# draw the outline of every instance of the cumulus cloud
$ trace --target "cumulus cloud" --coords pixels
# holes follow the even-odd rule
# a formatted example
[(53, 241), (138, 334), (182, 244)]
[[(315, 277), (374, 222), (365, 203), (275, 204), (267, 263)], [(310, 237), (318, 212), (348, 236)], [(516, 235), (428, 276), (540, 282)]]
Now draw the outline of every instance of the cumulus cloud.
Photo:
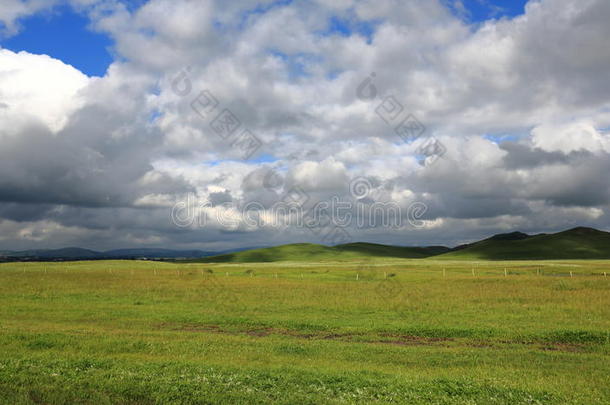
[(535, 146), (547, 152), (561, 152), (565, 154), (578, 151), (599, 152), (610, 152), (610, 137), (603, 135), (591, 122), (576, 122), (562, 125), (553, 125), (546, 124), (538, 126), (532, 131), (532, 141)]
[[(239, 210), (249, 203), (259, 203), (263, 215), (296, 188), (308, 194), (308, 202), (351, 201), (353, 216), (364, 215), (357, 208), (393, 203), (401, 209), (402, 226), (390, 227), (352, 224), (345, 229), (351, 239), (399, 244), (459, 243), (500, 230), (551, 231), (574, 225), (609, 226), (610, 195), (608, 191), (610, 105), (608, 31), (609, 4), (603, 0), (530, 0), (522, 16), (494, 19), (472, 26), (441, 1), (353, 0), (321, 2), (150, 0), (137, 9), (121, 1), (73, 0), (69, 3), (91, 20), (91, 28), (112, 37), (116, 58), (103, 78), (90, 78), (53, 57), (0, 49), (0, 225), (6, 247), (78, 244), (102, 248), (136, 245), (221, 249), (296, 241), (331, 242), (320, 230), (283, 223), (281, 230), (250, 224)], [(55, 1), (10, 1), (0, 6), (0, 21), (6, 33), (17, 33), (20, 17), (52, 8)], [(177, 226), (171, 219), (171, 208), (177, 203), (208, 219), (206, 226)], [(244, 158), (243, 134), (251, 134), (261, 144)], [(409, 116), (415, 116), (423, 134), (410, 138)], [(353, 196), (354, 178), (367, 187), (366, 195)], [(232, 121), (214, 120), (222, 111), (229, 112)], [(426, 207), (413, 218), (414, 202)], [(441, 158), (431, 160), (428, 151), (440, 151)]]
[(23, 18), (38, 12), (51, 9), (59, 1), (55, 0), (4, 0), (0, 5), (0, 36), (10, 36), (16, 34), (20, 29), (19, 19)]
[(36, 55), (25, 52), (16, 53), (6, 49), (0, 49), (0, 101), (4, 107), (0, 110), (0, 132), (5, 135), (19, 131), (20, 126), (32, 122), (39, 121), (51, 130), (55, 132), (61, 129), (66, 123), (71, 114), (83, 104), (84, 100), (79, 97), (79, 91), (87, 85), (90, 79), (73, 67), (46, 55)]

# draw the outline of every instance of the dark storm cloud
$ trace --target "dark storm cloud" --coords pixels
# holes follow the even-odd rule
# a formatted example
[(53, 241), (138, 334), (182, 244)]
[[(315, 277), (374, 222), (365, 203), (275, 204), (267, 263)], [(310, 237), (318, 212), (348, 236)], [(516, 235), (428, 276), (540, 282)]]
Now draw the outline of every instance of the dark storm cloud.
[[(505, 142), (499, 145), (501, 149), (507, 152), (507, 154), (504, 158), (505, 165), (509, 169), (527, 169), (545, 165), (560, 164), (568, 164), (571, 157), (560, 152), (548, 152), (538, 148), (533, 148), (528, 145), (511, 142)], [(590, 156), (592, 155), (587, 152), (579, 152), (580, 154)]]

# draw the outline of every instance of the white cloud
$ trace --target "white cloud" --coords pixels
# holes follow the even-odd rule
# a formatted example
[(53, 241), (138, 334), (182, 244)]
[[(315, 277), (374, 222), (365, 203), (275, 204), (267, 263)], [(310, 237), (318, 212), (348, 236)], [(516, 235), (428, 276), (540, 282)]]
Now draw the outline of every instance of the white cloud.
[(533, 145), (543, 150), (552, 152), (559, 151), (566, 154), (577, 151), (601, 152), (603, 151), (610, 152), (610, 138), (600, 133), (591, 122), (583, 121), (560, 125), (547, 124), (538, 126), (532, 130), (532, 141)]
[(25, 52), (16, 53), (6, 49), (0, 49), (0, 101), (4, 106), (0, 111), (0, 132), (5, 133), (13, 133), (28, 120), (35, 120), (42, 123), (55, 132), (63, 128), (72, 113), (84, 104), (84, 100), (80, 97), (79, 93), (90, 81), (88, 77), (73, 67), (46, 55), (36, 55)]
[(23, 18), (43, 10), (48, 10), (58, 3), (58, 0), (3, 0), (0, 4), (0, 36), (10, 36), (15, 34), (20, 30), (19, 19)]
[(335, 190), (339, 189), (347, 184), (348, 177), (344, 165), (333, 158), (329, 158), (320, 162), (308, 161), (300, 163), (294, 167), (289, 176), (293, 182), (306, 190)]

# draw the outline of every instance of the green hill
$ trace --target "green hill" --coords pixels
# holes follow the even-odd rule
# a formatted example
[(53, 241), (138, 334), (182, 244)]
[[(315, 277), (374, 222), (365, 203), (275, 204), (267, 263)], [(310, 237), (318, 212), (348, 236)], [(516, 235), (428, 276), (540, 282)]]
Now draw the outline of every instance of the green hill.
[(335, 249), (341, 252), (353, 252), (361, 255), (385, 257), (410, 258), (424, 258), (451, 251), (449, 248), (442, 246), (416, 247), (405, 247), (384, 245), (380, 244), (366, 243), (359, 242), (335, 246), (334, 249)]
[(318, 261), (341, 260), (359, 259), (375, 257), (400, 258), (423, 258), (449, 251), (449, 248), (436, 246), (430, 247), (404, 247), (367, 243), (352, 243), (330, 247), (322, 245), (303, 243), (298, 243), (244, 251), (208, 257), (190, 261), (206, 263), (234, 262), (238, 263), (255, 262), (300, 261)]
[(292, 261), (336, 261), (378, 258), (422, 258), (433, 257), (441, 259), (488, 260), (529, 260), (610, 259), (610, 233), (590, 228), (580, 227), (553, 234), (529, 235), (519, 232), (496, 235), (481, 241), (450, 249), (442, 246), (420, 247), (405, 247), (368, 243), (352, 243), (331, 247), (322, 245), (303, 243), (249, 250), (191, 260), (191, 262), (213, 263), (232, 262), (236, 263)]
[(450, 252), (438, 256), (439, 259), (462, 259), (501, 260), (528, 260), (561, 259), (610, 259), (610, 233), (590, 228), (581, 227), (553, 234), (527, 235), (519, 232), (498, 235), (469, 245), (463, 245), (454, 249)]

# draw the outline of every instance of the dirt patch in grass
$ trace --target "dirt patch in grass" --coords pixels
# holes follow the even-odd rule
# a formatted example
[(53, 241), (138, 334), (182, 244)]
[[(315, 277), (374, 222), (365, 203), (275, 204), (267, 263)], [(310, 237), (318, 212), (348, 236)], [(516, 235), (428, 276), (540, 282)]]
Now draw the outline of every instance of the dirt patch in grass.
[(429, 337), (409, 335), (389, 334), (380, 334), (384, 339), (369, 342), (372, 343), (377, 343), (399, 345), (441, 345), (446, 346), (446, 343), (454, 341), (456, 340), (452, 338), (433, 337)]
[(540, 343), (542, 342), (523, 340), (519, 339), (514, 341), (506, 340), (502, 340), (497, 343), (508, 345), (509, 344), (515, 344), (524, 345), (534, 349), (545, 351), (574, 352), (587, 352), (591, 350), (592, 345), (581, 344), (577, 343), (553, 342), (548, 342)]
[(586, 346), (582, 345), (574, 344), (558, 343), (553, 344), (546, 344), (542, 346), (538, 346), (540, 350), (549, 351), (555, 351), (576, 352), (586, 352), (587, 350)]
[(242, 335), (260, 338), (266, 337), (274, 335), (279, 336), (288, 336), (299, 339), (310, 340), (327, 340), (357, 343), (380, 344), (403, 346), (449, 346), (450, 343), (460, 343), (464, 345), (478, 347), (484, 347), (488, 348), (494, 346), (475, 342), (459, 341), (455, 338), (441, 337), (429, 337), (412, 335), (385, 333), (372, 334), (358, 333), (300, 332), (300, 331), (268, 327), (243, 330), (237, 330), (228, 328), (224, 328), (219, 325), (180, 325), (168, 323), (163, 323), (155, 326), (157, 329), (198, 333), (213, 333), (231, 335), (237, 336)]
[(246, 335), (256, 337), (265, 337), (270, 335), (274, 333), (274, 330), (271, 328), (266, 328), (264, 329), (248, 330), (244, 332)]
[(190, 325), (185, 325), (181, 327), (178, 327), (167, 324), (163, 324), (157, 325), (157, 329), (168, 329), (176, 331), (195, 332), (212, 332), (223, 333), (221, 327), (217, 325), (196, 325), (188, 326)]
[(156, 329), (198, 333), (212, 333), (239, 336), (248, 336), (256, 338), (262, 338), (272, 336), (289, 336), (297, 339), (312, 340), (326, 340), (357, 343), (380, 344), (400, 346), (430, 346), (447, 347), (454, 345), (485, 349), (491, 349), (505, 345), (525, 345), (538, 350), (568, 352), (585, 352), (589, 349), (586, 345), (580, 344), (560, 342), (544, 342), (544, 343), (520, 340), (491, 340), (487, 341), (451, 338), (447, 337), (430, 337), (414, 335), (386, 333), (331, 333), (323, 331), (317, 332), (305, 332), (279, 328), (265, 327), (246, 329), (233, 329), (211, 324), (202, 325), (162, 323), (154, 326)]

